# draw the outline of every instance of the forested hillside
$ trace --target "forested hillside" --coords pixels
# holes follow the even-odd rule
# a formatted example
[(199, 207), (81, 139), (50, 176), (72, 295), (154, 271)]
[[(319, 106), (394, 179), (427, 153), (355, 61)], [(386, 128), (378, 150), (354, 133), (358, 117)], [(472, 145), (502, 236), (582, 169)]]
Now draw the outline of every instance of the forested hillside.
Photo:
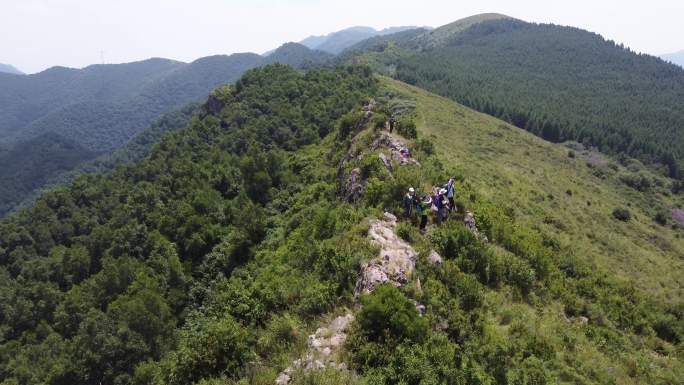
[[(202, 99), (216, 86), (233, 82), (249, 69), (277, 62), (299, 68), (320, 65), (330, 59), (326, 52), (311, 50), (299, 44), (286, 44), (267, 57), (249, 53), (206, 57), (188, 64), (162, 59), (153, 59), (135, 63), (112, 65), (94, 65), (81, 70), (62, 68), (53, 68), (35, 75), (21, 76), (0, 74), (0, 156), (5, 185), (0, 190), (0, 218), (21, 202), (27, 202), (48, 182), (53, 183), (65, 179), (61, 172), (85, 169), (77, 167), (99, 156), (106, 157), (136, 136), (161, 115)], [(63, 149), (67, 146), (71, 154), (66, 158)], [(155, 142), (147, 140), (145, 145), (151, 145)], [(58, 142), (52, 143), (53, 138), (59, 138)]]
[(451, 98), (479, 110), (498, 117), (554, 142), (575, 140), (609, 153), (622, 153), (649, 162), (659, 162), (668, 165), (670, 175), (679, 176), (678, 166), (684, 158), (684, 110), (680, 107), (684, 96), (684, 70), (652, 56), (637, 54), (598, 35), (575, 28), (528, 23), (498, 15), (483, 15), (451, 24), (409, 39), (383, 39), (374, 45), (352, 50), (352, 61), (372, 64), (382, 71), (399, 79)]
[[(197, 312), (214, 299), (212, 283), (251, 258), (266, 235), (283, 225), (273, 216), (295, 203), (290, 197), (303, 190), (311, 191), (314, 174), (302, 172), (302, 156), (294, 157), (292, 151), (318, 141), (334, 129), (334, 120), (354, 107), (375, 87), (370, 72), (356, 69), (300, 74), (288, 67), (274, 66), (248, 74), (233, 88), (219, 88), (210, 99), (204, 114), (194, 119), (186, 130), (166, 138), (146, 161), (119, 169), (111, 175), (82, 176), (69, 188), (49, 193), (40, 199), (33, 208), (2, 223), (0, 231), (1, 319), (2, 340), (0, 370), (2, 380), (16, 379), (22, 384), (49, 383), (129, 383), (138, 365), (142, 382), (151, 367), (145, 361), (166, 358), (165, 365), (173, 368), (165, 383), (192, 383), (194, 379), (225, 372), (236, 376), (252, 358), (250, 343), (253, 335), (240, 326), (263, 321), (256, 306), (250, 310), (255, 313), (213, 321)], [(195, 342), (210, 341), (219, 332), (222, 339), (213, 358), (221, 360), (205, 368), (203, 362), (185, 358)], [(314, 313), (319, 311), (319, 289), (312, 290), (301, 308)], [(325, 184), (317, 195), (331, 189)], [(215, 247), (218, 254), (207, 256)]]
[[(433, 383), (465, 384), (628, 383), (674, 384), (684, 375), (682, 362), (684, 332), (681, 303), (654, 296), (567, 248), (566, 242), (528, 219), (537, 212), (509, 206), (474, 180), (511, 166), (481, 148), (467, 155), (481, 157), (483, 173), (455, 162), (450, 149), (467, 127), (476, 143), (504, 140), (518, 152), (545, 149), (552, 159), (566, 159), (565, 151), (542, 142), (502, 122), (398, 83), (375, 78), (368, 67), (347, 67), (302, 73), (278, 64), (250, 71), (232, 86), (218, 87), (186, 128), (164, 137), (146, 159), (108, 173), (82, 176), (64, 188), (44, 194), (31, 208), (0, 223), (0, 380), (10, 384), (272, 384), (297, 362), (308, 361), (309, 335), (341, 314), (352, 321), (334, 356), (345, 365), (296, 369), (286, 377), (292, 384)], [(408, 219), (383, 229), (406, 251), (416, 252), (415, 268), (396, 281), (359, 293), (362, 270), (377, 266), (369, 261), (385, 258), (369, 237), (384, 209), (400, 214), (402, 197), (409, 186), (425, 191), (453, 176), (458, 180), (458, 211), (443, 226), (431, 225), (423, 236)], [(548, 170), (582, 177), (590, 167), (578, 169), (548, 162)], [(410, 158), (381, 157), (397, 143), (411, 148)], [(389, 114), (397, 115), (399, 136), (382, 132)], [(464, 226), (461, 218), (472, 209), (479, 231)], [(591, 205), (611, 203), (602, 194)], [(563, 199), (547, 196), (536, 203)], [(520, 203), (532, 198), (519, 193)], [(577, 187), (582, 195), (592, 187)]]
[(72, 169), (86, 161), (93, 159), (96, 154), (54, 133), (47, 133), (29, 140), (20, 142), (7, 151), (0, 150), (0, 189), (0, 218), (10, 211), (32, 191), (43, 186), (51, 177)]
[(53, 133), (48, 133), (28, 141), (17, 144), (8, 151), (0, 151), (0, 164), (9, 165), (0, 170), (0, 177), (5, 182), (0, 189), (0, 218), (20, 208), (31, 205), (36, 197), (45, 189), (55, 188), (72, 180), (75, 176), (85, 173), (104, 172), (109, 171), (121, 164), (142, 160), (166, 133), (185, 127), (198, 108), (198, 103), (192, 103), (180, 109), (164, 114), (151, 125), (131, 139), (127, 144), (111, 153), (99, 156), (95, 153), (72, 143)]
[(270, 64), (277, 63), (288, 65), (297, 68), (307, 68), (324, 65), (333, 58), (333, 55), (323, 51), (310, 49), (303, 45), (298, 43), (286, 43), (277, 49), (272, 53), (266, 57), (266, 62)]

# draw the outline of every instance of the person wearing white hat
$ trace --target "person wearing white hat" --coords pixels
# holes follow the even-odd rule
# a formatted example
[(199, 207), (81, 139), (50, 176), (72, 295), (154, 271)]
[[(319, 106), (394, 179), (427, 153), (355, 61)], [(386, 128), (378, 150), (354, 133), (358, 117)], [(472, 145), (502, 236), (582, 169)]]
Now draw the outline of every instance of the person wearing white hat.
[(407, 193), (404, 197), (403, 200), (404, 210), (404, 214), (405, 218), (409, 219), (412, 217), (415, 204), (416, 204), (416, 200), (415, 189), (412, 187), (410, 187)]
[(445, 196), (447, 192), (444, 188), (439, 189), (433, 198), (433, 203), (437, 210), (436, 217), (436, 221), (438, 225), (442, 223), (446, 216), (446, 203), (444, 202)]
[(455, 208), (455, 204), (454, 200), (455, 194), (455, 182), (454, 178), (450, 178), (444, 188), (445, 188), (447, 192), (446, 195), (449, 202), (449, 211), (452, 212)]

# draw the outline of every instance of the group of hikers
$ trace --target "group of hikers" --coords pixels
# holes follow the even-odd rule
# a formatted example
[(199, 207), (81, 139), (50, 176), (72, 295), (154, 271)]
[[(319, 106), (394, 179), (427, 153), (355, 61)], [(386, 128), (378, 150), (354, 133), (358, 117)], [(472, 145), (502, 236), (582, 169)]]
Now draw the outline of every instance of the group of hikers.
[[(444, 186), (433, 188), (432, 194), (424, 194), (418, 197), (414, 188), (410, 187), (403, 199), (404, 213), (405, 218), (412, 220), (415, 214), (419, 219), (419, 227), (421, 232), (425, 233), (430, 212), (435, 212), (435, 221), (438, 225), (447, 219), (448, 214), (455, 210), (455, 181), (452, 176)], [(395, 115), (392, 114), (387, 124), (391, 135), (397, 123)], [(410, 151), (406, 148), (402, 148), (400, 152), (402, 157), (410, 157)]]
[(418, 198), (415, 190), (412, 186), (403, 198), (404, 214), (405, 218), (410, 219), (415, 215), (419, 218), (419, 227), (421, 232), (425, 232), (430, 212), (435, 212), (435, 221), (439, 226), (455, 208), (454, 195), (455, 197), (455, 183), (454, 178), (450, 178), (444, 186), (434, 188), (432, 194), (425, 194)]

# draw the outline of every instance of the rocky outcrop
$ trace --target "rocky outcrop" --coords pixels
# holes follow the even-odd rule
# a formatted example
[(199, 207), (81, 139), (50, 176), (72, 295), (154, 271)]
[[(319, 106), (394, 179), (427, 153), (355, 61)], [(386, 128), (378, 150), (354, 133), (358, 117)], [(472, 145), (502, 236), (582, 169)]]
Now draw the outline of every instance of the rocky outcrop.
[(389, 283), (398, 287), (408, 283), (414, 273), (417, 253), (412, 246), (396, 235), (395, 230), (397, 218), (393, 214), (385, 213), (383, 220), (376, 220), (371, 223), (368, 233), (371, 243), (380, 246), (381, 250), (378, 256), (362, 266), (361, 273), (355, 289), (355, 296), (370, 293), (381, 284)]
[(209, 96), (204, 106), (205, 111), (209, 114), (214, 115), (219, 115), (225, 105), (213, 91)]
[(407, 145), (400, 139), (388, 133), (382, 133), (371, 145), (371, 150), (375, 150), (379, 148), (385, 148), (389, 150), (391, 159), (403, 166), (408, 165), (416, 165), (420, 166), (420, 163), (414, 158), (409, 155), (408, 156), (402, 155), (402, 150), (407, 151), (408, 149)]
[(344, 190), (343, 194), (346, 201), (352, 203), (357, 202), (362, 196), (365, 189), (366, 184), (362, 177), (360, 168), (356, 168), (351, 171), (349, 176), (346, 181)]
[(427, 259), (430, 264), (434, 266), (440, 266), (443, 264), (443, 260), (441, 256), (434, 250), (431, 250), (430, 254), (428, 255)]
[(347, 336), (347, 331), (354, 318), (350, 312), (342, 316), (337, 317), (325, 327), (318, 328), (315, 333), (309, 336), (307, 344), (308, 348), (304, 357), (296, 360), (287, 368), (280, 373), (276, 380), (276, 385), (285, 385), (290, 382), (294, 372), (298, 370), (319, 370), (327, 368), (333, 368), (343, 370), (347, 368), (346, 364), (342, 362), (338, 362), (338, 354), (340, 349), (345, 343)]
[(393, 171), (393, 167), (390, 160), (387, 157), (384, 153), (380, 153), (379, 156), (379, 158), (385, 167), (390, 173), (390, 175)]

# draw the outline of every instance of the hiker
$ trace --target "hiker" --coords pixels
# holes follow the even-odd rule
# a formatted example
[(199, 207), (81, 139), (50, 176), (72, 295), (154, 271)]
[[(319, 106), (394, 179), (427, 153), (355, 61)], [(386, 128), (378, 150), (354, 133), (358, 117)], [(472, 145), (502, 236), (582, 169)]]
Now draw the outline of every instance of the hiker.
[(405, 218), (409, 219), (412, 217), (413, 213), (414, 206), (416, 203), (416, 198), (415, 191), (413, 187), (410, 187), (407, 193), (404, 197), (403, 199), (404, 209), (404, 214)]
[(455, 208), (455, 204), (454, 200), (455, 194), (455, 182), (454, 178), (450, 178), (444, 188), (446, 191), (446, 197), (448, 198), (449, 206), (449, 212), (453, 212)]
[(432, 208), (436, 213), (436, 222), (439, 226), (442, 222), (442, 217), (444, 209), (443, 194), (444, 188), (439, 190), (435, 190), (435, 194), (432, 198)]
[(396, 123), (396, 119), (394, 115), (392, 115), (389, 120), (389, 131), (390, 135), (392, 133)]
[(431, 198), (427, 195), (423, 195), (417, 205), (416, 208), (417, 213), (420, 218), (420, 224), (419, 226), (421, 233), (425, 234), (425, 230), (428, 220), (428, 215), (432, 202)]

